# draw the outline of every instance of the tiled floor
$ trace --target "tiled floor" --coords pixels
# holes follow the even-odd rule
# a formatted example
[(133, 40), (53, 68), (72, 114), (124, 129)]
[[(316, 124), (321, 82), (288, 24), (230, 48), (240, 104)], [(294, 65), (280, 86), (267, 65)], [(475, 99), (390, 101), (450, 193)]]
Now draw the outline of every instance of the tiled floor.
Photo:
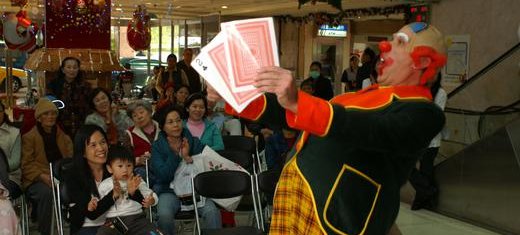
[(488, 230), (454, 219), (426, 210), (411, 211), (409, 205), (402, 203), (400, 209), (397, 221), (397, 224), (403, 235), (476, 235), (491, 235), (498, 234)]
[[(402, 203), (400, 208), (400, 212), (397, 219), (397, 224), (403, 235), (492, 235), (499, 234), (455, 219), (453, 219), (427, 210), (411, 211), (409, 205)], [(178, 235), (193, 235), (192, 225), (187, 223), (184, 230)], [(241, 214), (236, 217), (238, 224), (247, 224), (248, 216)], [(32, 223), (31, 230), (31, 234), (38, 234), (36, 231), (36, 225)], [(68, 230), (67, 232), (64, 234), (68, 234)]]

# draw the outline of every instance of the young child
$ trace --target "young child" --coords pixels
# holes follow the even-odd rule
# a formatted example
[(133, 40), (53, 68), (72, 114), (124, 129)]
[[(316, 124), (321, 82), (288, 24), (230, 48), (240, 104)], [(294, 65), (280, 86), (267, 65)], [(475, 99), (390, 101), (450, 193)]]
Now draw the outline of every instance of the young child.
[(158, 230), (145, 216), (142, 207), (147, 208), (156, 204), (158, 200), (157, 195), (151, 190), (147, 186), (139, 176), (134, 176), (133, 171), (135, 164), (135, 159), (130, 151), (121, 146), (111, 146), (109, 150), (106, 165), (109, 172), (113, 176), (102, 181), (99, 186), (99, 192), (101, 197), (106, 196), (112, 189), (115, 203), (106, 213), (107, 223), (98, 230), (97, 235), (120, 234), (125, 233), (121, 228), (121, 224), (129, 229), (126, 234), (146, 235), (144, 234), (159, 234)]
[(0, 234), (5, 235), (17, 235), (21, 234), (21, 230), (20, 230), (17, 217), (12, 205), (9, 199), (9, 193), (5, 187), (0, 183)]

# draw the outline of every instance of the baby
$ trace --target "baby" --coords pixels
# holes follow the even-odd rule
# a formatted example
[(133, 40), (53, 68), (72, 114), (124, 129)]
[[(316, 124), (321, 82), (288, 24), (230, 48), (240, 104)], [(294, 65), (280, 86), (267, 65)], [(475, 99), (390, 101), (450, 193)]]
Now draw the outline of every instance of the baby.
[(156, 204), (158, 200), (157, 195), (142, 181), (140, 176), (134, 176), (133, 172), (135, 164), (135, 159), (130, 151), (121, 146), (111, 146), (109, 150), (106, 165), (109, 172), (113, 176), (102, 181), (99, 186), (100, 197), (103, 197), (113, 190), (114, 204), (106, 213), (107, 221), (98, 231), (97, 234), (152, 234), (159, 233), (155, 226), (145, 217), (142, 207), (147, 208)]

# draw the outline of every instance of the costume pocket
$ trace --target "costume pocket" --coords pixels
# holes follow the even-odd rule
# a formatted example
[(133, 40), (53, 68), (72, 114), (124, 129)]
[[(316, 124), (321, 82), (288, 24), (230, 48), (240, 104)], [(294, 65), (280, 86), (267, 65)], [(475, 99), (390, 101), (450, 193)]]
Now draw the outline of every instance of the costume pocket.
[(381, 187), (381, 185), (363, 173), (345, 163), (336, 179), (332, 189), (328, 195), (323, 214), (325, 223), (330, 229), (339, 234), (364, 234), (378, 200)]

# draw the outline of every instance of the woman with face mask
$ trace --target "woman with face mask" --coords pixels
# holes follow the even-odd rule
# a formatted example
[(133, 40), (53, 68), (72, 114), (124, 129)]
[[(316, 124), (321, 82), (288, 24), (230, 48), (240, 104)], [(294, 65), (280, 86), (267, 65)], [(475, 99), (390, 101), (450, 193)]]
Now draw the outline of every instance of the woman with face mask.
[(332, 85), (329, 79), (321, 75), (321, 67), (322, 67), (320, 62), (315, 61), (311, 63), (310, 68), (310, 77), (303, 82), (306, 82), (311, 81), (313, 85), (314, 89), (313, 97), (314, 96), (321, 98), (325, 100), (329, 100), (334, 96), (333, 92)]

